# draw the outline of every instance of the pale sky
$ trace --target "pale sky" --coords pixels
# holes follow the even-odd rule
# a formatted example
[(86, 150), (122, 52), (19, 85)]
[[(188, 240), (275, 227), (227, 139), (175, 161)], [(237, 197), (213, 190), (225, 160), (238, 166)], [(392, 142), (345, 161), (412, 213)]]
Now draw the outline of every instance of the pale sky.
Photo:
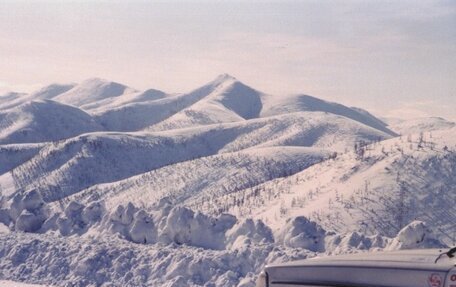
[(138, 1), (0, 1), (0, 90), (30, 91), (53, 82), (79, 82), (87, 78), (99, 77), (123, 83), (138, 89), (156, 88), (169, 92), (186, 92), (211, 80), (221, 73), (228, 73), (256, 89), (273, 94), (305, 93), (327, 100), (364, 108), (379, 116), (413, 117), (420, 116), (442, 116), (456, 121), (456, 1), (276, 1), (164, 1), (160, 2)]

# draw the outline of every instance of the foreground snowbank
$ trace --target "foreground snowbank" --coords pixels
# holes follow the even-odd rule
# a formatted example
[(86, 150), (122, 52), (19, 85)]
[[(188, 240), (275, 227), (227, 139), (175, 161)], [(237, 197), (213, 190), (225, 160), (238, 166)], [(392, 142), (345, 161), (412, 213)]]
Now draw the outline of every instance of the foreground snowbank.
[(39, 193), (31, 191), (24, 194), (15, 196), (2, 210), (0, 221), (7, 225), (0, 234), (0, 278), (57, 285), (86, 286), (92, 285), (101, 286), (238, 286), (246, 287), (253, 285), (257, 273), (268, 263), (281, 262), (327, 254), (338, 254), (372, 250), (441, 247), (445, 246), (434, 238), (431, 231), (424, 222), (415, 221), (403, 228), (394, 239), (377, 235), (367, 236), (356, 232), (340, 234), (325, 230), (315, 222), (301, 216), (289, 219), (279, 232), (274, 235), (271, 229), (260, 220), (240, 219), (228, 214), (212, 217), (181, 206), (173, 207), (165, 200), (148, 210), (130, 204), (120, 206), (108, 212), (102, 202), (94, 202), (87, 206), (72, 201), (61, 211), (55, 211), (43, 201)]
[(19, 282), (14, 281), (0, 280), (0, 286), (5, 287), (38, 287), (43, 286), (45, 285), (30, 284)]

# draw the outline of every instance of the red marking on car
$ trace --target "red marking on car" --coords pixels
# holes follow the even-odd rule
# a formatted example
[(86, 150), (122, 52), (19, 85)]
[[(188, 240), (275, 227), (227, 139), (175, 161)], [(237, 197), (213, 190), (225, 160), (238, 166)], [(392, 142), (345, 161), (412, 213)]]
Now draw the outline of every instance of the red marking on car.
[(442, 280), (439, 274), (434, 274), (436, 273), (432, 274), (431, 274), (428, 279), (429, 287), (441, 287), (442, 285)]

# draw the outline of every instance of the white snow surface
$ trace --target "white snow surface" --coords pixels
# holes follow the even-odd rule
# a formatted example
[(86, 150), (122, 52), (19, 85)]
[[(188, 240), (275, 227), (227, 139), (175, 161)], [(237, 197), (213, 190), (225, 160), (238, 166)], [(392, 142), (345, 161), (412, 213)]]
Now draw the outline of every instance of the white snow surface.
[(134, 90), (126, 86), (119, 83), (107, 81), (107, 80), (96, 78), (86, 80), (81, 83), (76, 85), (69, 90), (56, 96), (54, 100), (64, 103), (80, 107), (94, 102), (102, 100), (107, 98), (118, 97), (129, 92), (133, 92)]
[(4, 280), (0, 280), (0, 286), (5, 287), (31, 287), (48, 286), (46, 285), (30, 284), (21, 282), (13, 281)]
[(454, 123), (438, 118), (407, 120), (379, 119), (363, 109), (344, 106), (304, 95), (276, 96), (257, 91), (229, 75), (223, 74), (207, 84), (190, 92), (172, 94), (153, 89), (139, 91), (122, 84), (95, 78), (76, 84), (52, 84), (30, 94), (10, 93), (0, 96), (0, 281), (0, 285), (27, 282), (33, 284), (66, 286), (253, 286), (258, 273), (266, 264), (327, 255), (385, 250), (443, 247), (453, 244), (456, 216), (454, 205), (456, 198), (456, 128)]
[(6, 111), (0, 111), (0, 144), (29, 143), (55, 141), (78, 135), (83, 133), (96, 131), (102, 128), (94, 121), (91, 116), (79, 109), (50, 100), (41, 100), (39, 101), (30, 101)]
[(389, 128), (397, 133), (402, 135), (417, 134), (421, 132), (429, 132), (441, 130), (446, 129), (450, 129), (456, 126), (456, 123), (447, 120), (443, 118), (437, 117), (429, 117), (427, 118), (418, 118), (405, 120), (393, 118), (386, 118), (385, 120), (388, 124)]

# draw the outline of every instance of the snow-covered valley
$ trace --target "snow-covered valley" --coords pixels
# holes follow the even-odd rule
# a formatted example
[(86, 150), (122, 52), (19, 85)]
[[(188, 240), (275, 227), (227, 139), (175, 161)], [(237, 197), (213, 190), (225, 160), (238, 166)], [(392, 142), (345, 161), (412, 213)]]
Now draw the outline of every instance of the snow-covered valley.
[(440, 118), (400, 119), (379, 119), (365, 110), (328, 102), (306, 95), (276, 96), (258, 91), (224, 73), (204, 86), (186, 93), (168, 93), (153, 89), (140, 91), (122, 84), (99, 79), (90, 79), (77, 84), (53, 84), (30, 94), (8, 93), (0, 97), (0, 279), (56, 286), (252, 286), (260, 270), (268, 263), (336, 254), (401, 249), (452, 246), (456, 238), (456, 123)]

